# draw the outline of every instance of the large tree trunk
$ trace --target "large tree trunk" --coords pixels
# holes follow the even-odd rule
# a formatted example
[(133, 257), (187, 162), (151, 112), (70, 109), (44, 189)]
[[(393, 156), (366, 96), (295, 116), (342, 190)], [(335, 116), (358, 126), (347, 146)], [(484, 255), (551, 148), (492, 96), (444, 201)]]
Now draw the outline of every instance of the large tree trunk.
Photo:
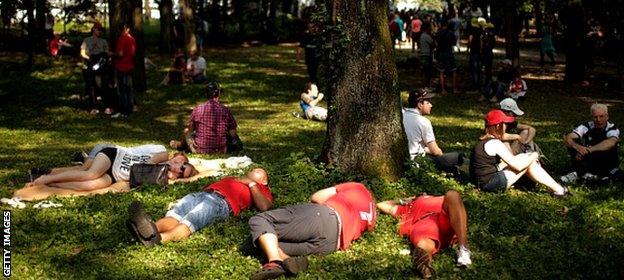
[(173, 14), (173, 0), (162, 0), (159, 5), (160, 17), (160, 24), (159, 51), (167, 53), (173, 51), (172, 40), (172, 32), (174, 19)]
[(144, 61), (145, 53), (144, 31), (143, 20), (143, 5), (142, 0), (131, 0), (132, 8), (132, 35), (135, 39), (136, 43), (136, 50), (134, 60), (134, 70), (133, 83), (134, 89), (138, 92), (145, 92), (146, 86), (145, 59)]
[(277, 0), (268, 0), (268, 14), (265, 27), (265, 42), (269, 44), (277, 44), (278, 40), (277, 29), (276, 23), (277, 24), (276, 16), (277, 8)]
[(237, 31), (238, 29), (237, 35), (239, 39), (244, 37), (245, 28), (244, 27), (244, 20), (243, 22), (244, 16), (244, 5), (243, 1), (238, 0), (234, 0), (236, 1), (233, 1), (233, 10), (234, 15), (235, 23), (237, 26)]
[[(27, 27), (28, 35), (28, 41), (33, 43), (35, 36), (35, 26), (34, 9), (34, 5), (33, 0), (24, 0), (23, 3), (26, 9), (28, 22)], [(27, 67), (28, 71), (32, 71), (34, 67), (34, 44), (28, 44), (27, 50), (28, 54), (27, 61)]]
[(48, 34), (46, 34), (45, 30), (46, 20), (47, 22), (46, 14), (47, 6), (46, 8), (47, 0), (36, 0), (36, 31), (37, 29), (36, 36), (36, 46), (39, 51), (45, 52), (47, 45), (46, 43), (48, 38)]
[(195, 31), (194, 17), (193, 6), (191, 2), (193, 0), (180, 0), (179, 2), (182, 19), (184, 27), (185, 49), (187, 53), (191, 53), (197, 50), (196, 44)]
[(515, 1), (509, 0), (504, 2), (503, 6), (505, 17), (505, 44), (506, 58), (510, 59), (515, 67), (519, 65), (519, 28), (521, 23), (518, 11), (519, 4)]
[[(326, 0), (328, 10), (335, 23), (340, 18), (344, 27), (343, 34), (346, 38), (340, 36), (332, 43), (345, 47), (334, 59), (328, 58), (327, 53), (323, 53), (323, 68), (330, 73), (323, 74), (329, 83), (328, 101), (329, 109), (326, 138), (321, 158), (341, 170), (375, 176), (391, 180), (397, 179), (402, 175), (404, 161), (408, 158), (406, 138), (402, 126), (397, 70), (392, 55), (391, 41), (386, 19), (387, 5), (385, 1), (371, 0), (356, 1), (338, 0), (332, 1)], [(331, 66), (338, 70), (332, 73)]]
[(151, 13), (150, 0), (144, 0), (144, 17), (146, 22), (149, 22), (151, 19)]

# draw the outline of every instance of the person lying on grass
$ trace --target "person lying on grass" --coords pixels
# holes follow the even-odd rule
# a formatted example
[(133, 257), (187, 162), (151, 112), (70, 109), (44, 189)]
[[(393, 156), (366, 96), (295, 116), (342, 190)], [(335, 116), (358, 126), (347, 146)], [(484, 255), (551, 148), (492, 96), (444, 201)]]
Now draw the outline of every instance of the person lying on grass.
[(378, 203), (377, 207), (382, 213), (391, 215), (400, 219), (399, 234), (408, 238), (411, 244), (414, 269), (424, 278), (429, 278), (435, 273), (431, 265), (432, 257), (441, 249), (449, 246), (456, 242), (460, 244), (457, 253), (457, 266), (463, 267), (471, 265), (471, 253), (467, 246), (467, 216), (462, 199), (458, 192), (451, 190), (443, 196), (437, 196), (423, 195), (411, 197), (406, 199), (390, 200)]
[(538, 152), (524, 153), (513, 155), (509, 148), (501, 141), (503, 138), (507, 124), (515, 121), (514, 116), (507, 116), (502, 110), (494, 109), (489, 112), (485, 117), (485, 125), (484, 134), (479, 138), (479, 142), (474, 147), (471, 155), (470, 164), (470, 178), (473, 184), (482, 190), (490, 192), (504, 190), (512, 185), (525, 174), (534, 182), (544, 184), (553, 192), (553, 196), (557, 198), (563, 198), (570, 194), (567, 188), (563, 187), (552, 178), (543, 168), (538, 161), (539, 156)]
[(188, 178), (198, 174), (197, 170), (189, 163), (187, 156), (183, 153), (177, 153), (170, 156), (163, 145), (145, 145), (129, 148), (119, 146), (101, 145), (96, 147), (97, 151), (92, 151), (96, 156), (92, 159), (87, 159), (82, 166), (52, 169), (50, 173), (39, 177), (32, 182), (27, 183), (25, 187), (15, 191), (13, 197), (22, 200), (28, 201), (45, 199), (51, 196), (80, 196), (113, 192), (126, 192), (131, 189), (128, 182), (131, 166), (136, 163), (163, 163), (169, 165), (168, 177), (171, 183), (180, 178)]
[(311, 203), (288, 206), (258, 214), (249, 219), (251, 238), (254, 249), (259, 248), (266, 257), (267, 261), (260, 270), (251, 275), (250, 280), (273, 279), (285, 274), (294, 275), (306, 269), (308, 264), (306, 255), (325, 255), (338, 250), (346, 250), (354, 240), (359, 239), (364, 232), (375, 228), (376, 216), (373, 197), (367, 188), (361, 183), (350, 182), (319, 190), (311, 196)]
[(193, 233), (219, 220), (223, 220), (231, 216), (236, 216), (246, 209), (254, 206), (261, 211), (265, 211), (271, 208), (273, 198), (268, 185), (268, 174), (263, 168), (255, 168), (243, 178), (226, 177), (205, 187), (203, 191), (187, 195), (177, 202), (173, 208), (166, 213), (165, 217), (154, 223), (144, 211), (140, 202), (136, 201), (129, 206), (129, 218), (126, 223), (132, 235), (139, 241), (149, 248), (166, 241), (174, 241), (186, 239)]

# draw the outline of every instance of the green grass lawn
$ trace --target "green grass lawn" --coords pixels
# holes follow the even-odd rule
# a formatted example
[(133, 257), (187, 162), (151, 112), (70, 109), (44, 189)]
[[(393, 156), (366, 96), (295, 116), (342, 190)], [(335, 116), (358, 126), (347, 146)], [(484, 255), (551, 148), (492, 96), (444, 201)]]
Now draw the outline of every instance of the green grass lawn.
[[(591, 187), (574, 185), (575, 196), (565, 201), (552, 199), (543, 187), (531, 191), (513, 190), (498, 194), (481, 193), (471, 186), (437, 174), (428, 166), (410, 169), (399, 182), (389, 183), (355, 174), (344, 174), (313, 162), (321, 149), (325, 133), (325, 124), (293, 118), (290, 112), (298, 110), (298, 95), (306, 79), (304, 64), (294, 62), (294, 47), (275, 46), (246, 48), (213, 48), (205, 51), (210, 80), (218, 80), (224, 88), (223, 102), (231, 109), (239, 124), (238, 131), (245, 145), (245, 154), (268, 169), (276, 207), (306, 201), (313, 191), (347, 180), (359, 180), (368, 185), (378, 201), (420, 193), (441, 194), (452, 188), (463, 193), (469, 217), (469, 239), (474, 256), (472, 268), (462, 269), (455, 268), (453, 249), (442, 250), (433, 260), (437, 276), (444, 279), (620, 279), (624, 273), (624, 208), (622, 184)], [(256, 213), (252, 211), (201, 230), (186, 241), (166, 244), (150, 250), (131, 242), (124, 224), (127, 206), (134, 200), (141, 200), (155, 219), (165, 215), (167, 204), (216, 180), (212, 178), (191, 184), (176, 184), (165, 190), (153, 185), (125, 194), (56, 199), (64, 207), (51, 209), (13, 209), (13, 276), (17, 279), (88, 279), (113, 278), (136, 279), (244, 279), (261, 266), (258, 260), (242, 254), (239, 247), (248, 233), (247, 219)], [(36, 72), (29, 74), (22, 71), (24, 58), (21, 54), (3, 53), (0, 57), (0, 196), (8, 197), (24, 183), (24, 176), (30, 167), (68, 165), (73, 153), (101, 142), (112, 142), (123, 145), (166, 143), (179, 135), (193, 107), (204, 101), (201, 86), (157, 86), (169, 65), (169, 57), (148, 52), (160, 68), (148, 74), (148, 91), (138, 95), (140, 110), (127, 120), (111, 119), (105, 115), (89, 115), (81, 101), (74, 97), (83, 91), (82, 77), (75, 61), (68, 58), (53, 61), (37, 56)], [(561, 74), (561, 67), (542, 70), (526, 66), (529, 99), (520, 104), (526, 115), (522, 120), (538, 129), (537, 140), (547, 157), (546, 169), (558, 177), (569, 169), (566, 151), (562, 145), (562, 135), (589, 117), (589, 103), (603, 100), (611, 105), (611, 120), (622, 124), (622, 97), (607, 92), (580, 89), (549, 78)], [(311, 267), (298, 278), (326, 279), (398, 279), (413, 278), (409, 256), (400, 253), (408, 248), (408, 242), (397, 235), (397, 222), (390, 217), (380, 216), (375, 231), (367, 233), (346, 252), (338, 252), (325, 257), (311, 257)], [(443, 150), (459, 150), (468, 153), (482, 130), (482, 114), (489, 109), (489, 104), (476, 102), (477, 96), (463, 93), (434, 99), (432, 120), (438, 141)], [(418, 72), (403, 68), (400, 72), (402, 89), (408, 90), (419, 83)]]

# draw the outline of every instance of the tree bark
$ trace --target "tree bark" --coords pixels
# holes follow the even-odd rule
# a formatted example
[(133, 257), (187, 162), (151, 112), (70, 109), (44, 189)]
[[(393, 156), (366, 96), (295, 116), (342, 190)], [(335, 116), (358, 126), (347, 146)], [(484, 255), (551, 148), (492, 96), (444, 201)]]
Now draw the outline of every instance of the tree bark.
[(196, 40), (194, 31), (195, 31), (194, 17), (193, 6), (191, 2), (193, 0), (180, 0), (179, 3), (182, 18), (184, 27), (185, 49), (187, 53), (191, 53), (197, 50), (196, 44)]
[(144, 18), (146, 22), (149, 22), (151, 19), (151, 13), (150, 0), (144, 0)]
[(173, 50), (172, 41), (172, 33), (174, 17), (173, 16), (173, 0), (162, 0), (159, 5), (160, 17), (160, 24), (159, 49), (161, 52), (168, 53)]
[[(325, 0), (330, 15), (334, 13), (344, 26), (344, 34), (349, 40), (331, 65), (327, 65), (328, 60), (323, 60), (323, 67), (339, 67), (334, 81), (329, 84), (328, 101), (329, 109), (326, 138), (321, 159), (341, 170), (375, 176), (395, 181), (402, 175), (404, 162), (408, 157), (406, 136), (403, 131), (397, 71), (392, 56), (393, 52), (386, 19), (387, 9), (386, 1), (371, 0), (355, 1)], [(335, 13), (331, 11), (332, 6), (336, 8)]]
[(44, 53), (47, 47), (46, 42), (48, 38), (48, 34), (46, 34), (45, 30), (46, 20), (47, 22), (46, 13), (46, 8), (47, 0), (36, 0), (36, 7), (35, 5), (36, 13), (36, 45), (38, 50)]
[[(28, 41), (33, 43), (35, 35), (35, 26), (34, 9), (34, 5), (33, 0), (24, 0), (23, 3), (26, 9), (28, 22), (27, 27), (28, 35)], [(27, 69), (29, 72), (34, 70), (34, 44), (28, 44), (27, 51), (28, 56), (27, 57)]]
[(146, 86), (145, 59), (144, 61), (145, 55), (144, 28), (143, 19), (143, 5), (142, 0), (131, 0), (132, 8), (132, 35), (135, 39), (136, 45), (136, 50), (134, 60), (134, 70), (133, 83), (134, 89), (138, 92), (145, 92)]
[(519, 3), (516, 1), (509, 0), (504, 2), (505, 26), (505, 49), (506, 53), (505, 56), (512, 61), (513, 65), (517, 67), (519, 64), (520, 55), (519, 57), (519, 30), (520, 19), (518, 11)]

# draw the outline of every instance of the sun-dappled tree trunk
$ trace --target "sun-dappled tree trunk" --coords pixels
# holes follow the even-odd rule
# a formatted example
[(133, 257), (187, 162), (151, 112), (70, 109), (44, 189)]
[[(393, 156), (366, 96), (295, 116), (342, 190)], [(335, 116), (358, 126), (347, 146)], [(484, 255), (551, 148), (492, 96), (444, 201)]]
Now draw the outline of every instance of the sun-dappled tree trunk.
[(136, 51), (134, 59), (134, 68), (133, 85), (136, 91), (140, 92), (144, 92), (146, 89), (146, 78), (144, 58), (145, 56), (144, 28), (143, 19), (143, 5), (142, 0), (132, 0), (132, 35), (135, 39), (136, 43)]
[(181, 14), (182, 19), (184, 27), (185, 49), (186, 53), (192, 53), (197, 49), (196, 44), (195, 32), (194, 15), (192, 0), (180, 0), (179, 2)]
[[(329, 111), (326, 138), (321, 159), (335, 166), (340, 170), (377, 176), (394, 181), (401, 176), (404, 162), (408, 156), (406, 139), (402, 127), (397, 70), (394, 62), (390, 37), (386, 19), (387, 13), (387, 5), (385, 1), (374, 0), (352, 1), (343, 0), (325, 1), (328, 15), (335, 15), (329, 24), (335, 23), (344, 26), (343, 34), (345, 39), (332, 44), (342, 45), (344, 49), (334, 58), (324, 58), (323, 66), (326, 70), (335, 67), (335, 78), (330, 78), (327, 87)], [(324, 43), (324, 48), (330, 47)]]
[(144, 17), (146, 22), (149, 22), (151, 19), (151, 13), (150, 0), (144, 0)]
[(159, 4), (160, 20), (159, 46), (160, 52), (171, 52), (173, 48), (172, 43), (172, 32), (174, 19), (173, 14), (173, 0), (161, 0)]

